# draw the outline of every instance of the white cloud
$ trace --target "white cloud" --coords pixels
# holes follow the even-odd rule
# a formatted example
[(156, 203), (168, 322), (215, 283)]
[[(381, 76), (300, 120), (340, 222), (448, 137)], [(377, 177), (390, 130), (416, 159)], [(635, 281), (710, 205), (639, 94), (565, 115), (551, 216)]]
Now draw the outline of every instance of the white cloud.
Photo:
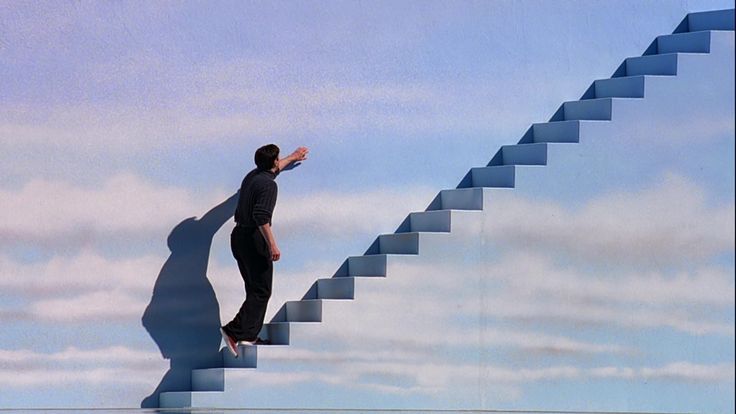
[(48, 320), (66, 322), (83, 322), (102, 321), (118, 319), (126, 319), (133, 320), (141, 317), (148, 301), (116, 291), (102, 291), (78, 295), (68, 298), (37, 300), (30, 305), (28, 310), (29, 316), (36, 320)]
[(48, 262), (32, 263), (20, 263), (5, 256), (0, 256), (0, 287), (6, 292), (20, 293), (29, 297), (58, 296), (60, 292), (85, 292), (114, 289), (140, 293), (144, 292), (149, 293), (165, 259), (164, 257), (153, 255), (132, 258), (108, 259), (86, 248), (74, 256), (54, 256)]
[(10, 370), (0, 369), (0, 386), (7, 388), (21, 388), (47, 386), (76, 386), (82, 384), (86, 386), (115, 385), (130, 384), (152, 386), (151, 379), (161, 375), (161, 371), (143, 367), (132, 368), (120, 367), (118, 368), (101, 368), (57, 370), (47, 368), (23, 370)]
[(392, 232), (410, 212), (424, 210), (437, 191), (426, 186), (401, 189), (377, 189), (345, 194), (341, 193), (319, 192), (297, 197), (287, 196), (280, 200), (275, 213), (278, 217), (278, 233), (300, 235), (309, 234), (312, 238), (316, 233), (328, 237), (353, 238), (357, 235), (377, 235), (381, 232)]
[(678, 270), (673, 274), (648, 270), (638, 272), (609, 270), (590, 273), (574, 266), (557, 266), (548, 256), (537, 253), (511, 253), (498, 263), (489, 266), (486, 270), (491, 278), (504, 280), (511, 288), (523, 294), (533, 293), (562, 300), (586, 303), (599, 303), (604, 305), (612, 303), (679, 306), (690, 305), (726, 306), (733, 305), (735, 300), (733, 292), (734, 286), (731, 269), (705, 265), (699, 268)]
[(595, 378), (647, 379), (648, 380), (660, 379), (677, 381), (698, 382), (717, 382), (733, 380), (734, 376), (734, 364), (719, 364), (707, 365), (699, 364), (683, 361), (675, 362), (659, 367), (640, 367), (636, 368), (624, 367), (607, 367), (595, 368), (590, 370), (590, 375)]
[(112, 347), (92, 349), (81, 349), (77, 347), (68, 347), (62, 351), (50, 353), (40, 353), (29, 349), (9, 350), (0, 349), (0, 367), (5, 367), (11, 364), (19, 364), (36, 363), (40, 361), (58, 363), (67, 363), (75, 365), (81, 363), (114, 365), (119, 364), (140, 363), (147, 360), (156, 360), (160, 359), (160, 355), (155, 352), (151, 352), (137, 349), (133, 349), (123, 346), (112, 346)]
[[(319, 381), (326, 384), (379, 391), (400, 395), (421, 394), (429, 395), (453, 387), (462, 390), (481, 383), (490, 389), (512, 389), (537, 382), (588, 381), (615, 379), (626, 379), (630, 381), (642, 381), (659, 380), (681, 382), (714, 383), (725, 382), (733, 379), (734, 367), (733, 363), (715, 364), (698, 364), (685, 361), (672, 362), (662, 366), (617, 366), (584, 367), (569, 365), (553, 365), (542, 367), (505, 366), (488, 363), (448, 363), (429, 358), (384, 358), (373, 355), (371, 350), (353, 351), (334, 360), (325, 360), (325, 352), (294, 349), (274, 349), (267, 352), (268, 357), (281, 361), (298, 361), (301, 365), (306, 361), (315, 367), (320, 367), (319, 372), (304, 373), (305, 366), (300, 365), (300, 370), (279, 372), (242, 371), (233, 373), (231, 379), (253, 382), (257, 376), (257, 384), (274, 386)], [(391, 377), (400, 381), (390, 381)]]
[(734, 326), (725, 321), (734, 304), (734, 287), (731, 269), (706, 266), (689, 270), (682, 270), (673, 275), (649, 271), (622, 273), (613, 269), (589, 269), (556, 265), (549, 257), (530, 253), (517, 253), (504, 256), (497, 262), (474, 265), (463, 269), (463, 274), (470, 279), (483, 278), (496, 284), (493, 294), (487, 296), (482, 303), (466, 305), (465, 310), (469, 316), (481, 312), (494, 319), (547, 325), (551, 323), (572, 328), (579, 325), (614, 326), (636, 330), (664, 327), (695, 335), (734, 335)]
[(57, 353), (43, 354), (28, 350), (0, 350), (0, 386), (7, 389), (17, 389), (45, 387), (65, 387), (81, 385), (88, 387), (103, 387), (119, 385), (132, 385), (154, 387), (156, 381), (166, 370), (168, 364), (160, 358), (159, 354), (119, 346), (106, 348), (85, 350), (71, 347)]
[[(71, 149), (91, 154), (134, 154), (163, 148), (194, 149), (205, 143), (223, 143), (247, 140), (262, 141), (264, 136), (286, 136), (300, 134), (331, 135), (354, 131), (386, 130), (395, 133), (410, 134), (477, 129), (491, 108), (478, 108), (460, 113), (447, 113), (440, 103), (441, 91), (423, 85), (381, 84), (368, 86), (330, 83), (306, 86), (298, 85), (264, 86), (251, 80), (244, 85), (242, 80), (228, 80), (228, 85), (208, 86), (198, 91), (188, 90), (184, 97), (173, 97), (163, 103), (108, 103), (94, 106), (80, 103), (71, 103), (46, 109), (29, 109), (19, 106), (2, 109), (8, 115), (0, 124), (0, 143), (8, 150), (27, 152), (36, 150), (53, 151), (60, 157)], [(194, 74), (187, 74), (195, 84), (204, 83)], [(41, 120), (37, 115), (38, 110), (45, 113)]]
[(683, 177), (671, 174), (662, 180), (638, 192), (619, 192), (601, 196), (588, 202), (578, 210), (565, 208), (553, 202), (518, 198), (497, 200), (492, 207), (494, 216), (493, 220), (487, 220), (486, 234), (503, 245), (511, 244), (527, 249), (532, 248), (542, 251), (552, 251), (562, 256), (574, 257), (581, 260), (641, 265), (652, 264), (660, 268), (690, 260), (704, 260), (718, 254), (734, 250), (734, 204), (719, 205), (709, 202), (704, 190), (693, 182)]
[[(673, 149), (680, 150), (682, 146), (693, 145), (695, 138), (700, 145), (712, 143), (714, 141), (732, 139), (735, 133), (734, 114), (733, 107), (711, 103), (694, 114), (691, 106), (684, 105), (673, 108), (674, 113), (665, 114), (665, 119), (656, 119), (652, 122), (641, 122), (633, 123), (629, 126), (634, 136), (648, 138), (642, 140), (644, 144), (649, 144), (657, 148), (657, 151), (667, 151)], [(676, 119), (687, 120), (687, 122), (671, 122)], [(666, 141), (667, 145), (663, 147), (662, 142)]]
[[(159, 186), (135, 176), (125, 175), (112, 178), (98, 188), (77, 187), (64, 182), (34, 181), (16, 191), (4, 190), (0, 194), (3, 206), (19, 213), (1, 217), (0, 228), (5, 243), (14, 244), (29, 242), (71, 247), (80, 239), (76, 254), (55, 255), (46, 261), (27, 263), (20, 262), (7, 255), (0, 255), (0, 288), (30, 300), (27, 308), (4, 313), (3, 318), (38, 318), (57, 321), (100, 320), (107, 318), (129, 319), (141, 316), (158, 275), (163, 271), (168, 258), (159, 254), (147, 254), (135, 257), (106, 257), (91, 249), (94, 244), (111, 236), (159, 238), (164, 242), (164, 237), (181, 218), (207, 211), (225, 197), (209, 197), (214, 201), (208, 206), (193, 193), (181, 188)], [(335, 237), (341, 234), (354, 236), (392, 230), (413, 206), (420, 210), (430, 198), (431, 190), (419, 188), (403, 192), (389, 190), (350, 194), (322, 193), (282, 200), (278, 208), (280, 239), (306, 234), (312, 237)], [(269, 313), (273, 314), (286, 299), (299, 298), (317, 278), (329, 276), (340, 263), (307, 264), (303, 270), (296, 272), (279, 272)], [(244, 295), (242, 283), (234, 261), (222, 265), (210, 259), (207, 275), (221, 297), (223, 316), (229, 318), (239, 307)], [(50, 216), (45, 211), (52, 206), (54, 211)], [(46, 217), (42, 224), (36, 217)]]
[[(219, 190), (204, 195), (185, 188), (161, 185), (132, 174), (120, 174), (106, 180), (96, 187), (80, 186), (57, 180), (32, 180), (18, 189), (0, 189), (0, 235), (0, 245), (28, 244), (49, 247), (94, 246), (112, 237), (122, 240), (136, 240), (158, 238), (162, 241), (175, 225), (188, 217), (202, 216), (231, 195)], [(380, 231), (392, 231), (410, 211), (422, 211), (437, 191), (424, 187), (414, 187), (400, 191), (392, 188), (368, 190), (354, 193), (319, 192), (301, 196), (284, 196), (277, 207), (279, 235), (318, 234), (328, 237), (354, 237), (358, 234), (375, 234)]]
[(0, 239), (4, 245), (17, 243), (75, 245), (93, 245), (102, 241), (100, 237), (114, 235), (136, 239), (156, 235), (163, 238), (171, 228), (184, 218), (201, 214), (225, 199), (224, 191), (209, 195), (196, 195), (182, 188), (158, 185), (132, 174), (119, 174), (108, 179), (95, 188), (76, 186), (64, 181), (33, 179), (17, 190), (0, 189)]
[(537, 296), (523, 298), (507, 299), (497, 298), (488, 300), (485, 304), (488, 316), (504, 320), (532, 323), (554, 324), (569, 327), (591, 325), (602, 327), (612, 325), (625, 328), (641, 330), (665, 327), (693, 335), (713, 335), (734, 336), (733, 324), (719, 321), (713, 317), (725, 318), (728, 314), (724, 311), (718, 314), (705, 316), (684, 306), (680, 309), (652, 309), (645, 307), (627, 307), (623, 305), (613, 306), (574, 303), (546, 300)]
[(57, 352), (41, 353), (28, 349), (20, 349), (12, 350), (0, 349), (0, 386), (7, 388), (22, 388), (52, 386), (70, 386), (80, 384), (91, 386), (123, 384), (135, 384), (149, 386), (154, 386), (153, 382), (167, 369), (168, 363), (160, 358), (159, 353), (122, 346), (113, 346), (104, 348), (81, 349), (76, 347), (68, 347)]

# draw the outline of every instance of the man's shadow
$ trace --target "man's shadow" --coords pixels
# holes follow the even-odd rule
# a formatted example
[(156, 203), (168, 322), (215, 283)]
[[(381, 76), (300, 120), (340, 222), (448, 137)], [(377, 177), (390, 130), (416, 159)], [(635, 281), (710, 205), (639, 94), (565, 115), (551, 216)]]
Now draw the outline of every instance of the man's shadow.
[(221, 342), (219, 305), (214, 290), (206, 276), (212, 239), (227, 220), (233, 217), (238, 198), (238, 192), (209, 211), (200, 219), (188, 218), (176, 225), (169, 235), (167, 241), (171, 254), (161, 269), (155, 284), (151, 300), (142, 317), (142, 323), (160, 349), (163, 358), (170, 360), (170, 368), (154, 391), (141, 402), (141, 408), (159, 408), (159, 393), (169, 391), (191, 391), (191, 370), (221, 366), (220, 347)]

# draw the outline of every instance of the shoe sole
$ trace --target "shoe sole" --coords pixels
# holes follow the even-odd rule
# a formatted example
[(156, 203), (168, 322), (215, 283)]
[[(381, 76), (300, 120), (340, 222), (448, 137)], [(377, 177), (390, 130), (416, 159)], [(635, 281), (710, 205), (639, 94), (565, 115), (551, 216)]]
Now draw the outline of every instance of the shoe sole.
[(227, 348), (233, 355), (236, 359), (238, 357), (237, 344), (235, 348), (231, 347), (230, 342), (230, 338), (225, 331), (221, 328), (220, 327), (220, 331)]

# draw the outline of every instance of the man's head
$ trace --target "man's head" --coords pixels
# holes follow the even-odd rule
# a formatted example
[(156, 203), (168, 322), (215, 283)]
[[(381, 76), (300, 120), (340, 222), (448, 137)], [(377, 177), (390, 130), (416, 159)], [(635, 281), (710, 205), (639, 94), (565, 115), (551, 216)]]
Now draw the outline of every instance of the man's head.
[(274, 144), (269, 144), (259, 148), (255, 153), (254, 160), (255, 158), (255, 163), (259, 169), (266, 170), (270, 170), (275, 167), (275, 164), (278, 159), (279, 153), (279, 147)]

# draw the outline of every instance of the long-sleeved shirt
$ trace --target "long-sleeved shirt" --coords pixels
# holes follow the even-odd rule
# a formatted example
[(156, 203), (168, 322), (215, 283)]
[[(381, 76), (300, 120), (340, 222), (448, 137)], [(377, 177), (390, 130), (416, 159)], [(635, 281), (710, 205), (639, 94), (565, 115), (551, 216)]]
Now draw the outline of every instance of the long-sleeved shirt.
[(242, 182), (237, 206), (234, 217), (236, 223), (242, 226), (251, 227), (261, 226), (265, 224), (271, 224), (271, 220), (277, 197), (277, 185), (275, 181), (276, 174), (268, 170), (254, 169), (246, 175)]

